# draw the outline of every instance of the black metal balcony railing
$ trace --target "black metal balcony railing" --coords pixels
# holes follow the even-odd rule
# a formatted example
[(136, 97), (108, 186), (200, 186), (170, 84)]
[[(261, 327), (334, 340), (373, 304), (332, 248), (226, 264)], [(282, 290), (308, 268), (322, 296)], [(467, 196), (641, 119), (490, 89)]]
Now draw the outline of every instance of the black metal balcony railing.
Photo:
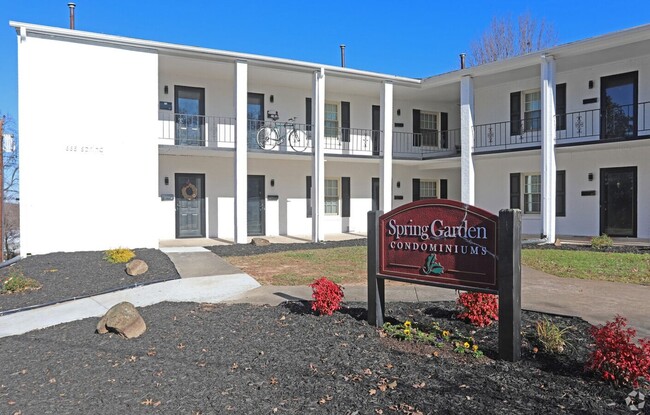
[(541, 118), (529, 118), (515, 123), (508, 121), (476, 125), (474, 127), (474, 148), (479, 151), (485, 149), (504, 150), (509, 149), (530, 147), (538, 145), (541, 141)]
[(186, 146), (196, 146), (222, 148), (233, 148), (235, 141), (235, 118), (231, 117), (224, 117), (182, 114), (165, 114), (158, 118), (161, 125), (161, 132), (160, 139), (162, 144)]
[(556, 116), (557, 140), (591, 141), (600, 140), (615, 140), (632, 138), (650, 133), (650, 101), (636, 104), (624, 105), (611, 105), (604, 109), (594, 109), (561, 114)]
[(438, 156), (449, 156), (457, 154), (460, 150), (460, 129), (454, 129), (442, 131), (428, 131), (419, 133), (401, 132), (393, 132), (393, 156), (403, 158), (430, 158)]
[(376, 130), (353, 128), (332, 128), (326, 127), (325, 130), (324, 144), (325, 152), (331, 154), (361, 155), (368, 156), (379, 155), (380, 149), (381, 132)]
[(247, 121), (248, 129), (248, 148), (252, 150), (284, 152), (311, 153), (313, 148), (313, 139), (312, 126), (293, 122), (269, 121), (263, 121), (250, 119)]

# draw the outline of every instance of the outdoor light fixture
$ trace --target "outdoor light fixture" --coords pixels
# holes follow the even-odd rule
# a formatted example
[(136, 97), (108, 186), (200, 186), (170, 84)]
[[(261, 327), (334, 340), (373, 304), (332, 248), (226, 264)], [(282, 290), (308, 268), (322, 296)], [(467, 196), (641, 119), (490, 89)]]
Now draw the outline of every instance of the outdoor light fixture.
[(400, 116), (401, 114), (401, 109), (397, 109), (397, 116)]
[(589, 181), (593, 181), (594, 178), (594, 174), (593, 173), (589, 173), (588, 175), (588, 179)]
[(593, 80), (589, 80), (588, 84), (588, 88), (591, 89), (593, 89), (594, 85), (594, 81)]
[(164, 178), (164, 183), (165, 185), (169, 185), (169, 178), (167, 177)]
[(273, 179), (271, 179), (270, 182), (271, 187), (274, 187), (275, 184), (275, 180)]
[(166, 84), (164, 87), (164, 94), (168, 94), (169, 90), (169, 88)]
[(274, 95), (270, 95), (270, 99), (269, 97), (271, 103), (275, 102), (274, 101)]
[(396, 182), (396, 187), (399, 188), (400, 188), (401, 184), (401, 182), (399, 181)]

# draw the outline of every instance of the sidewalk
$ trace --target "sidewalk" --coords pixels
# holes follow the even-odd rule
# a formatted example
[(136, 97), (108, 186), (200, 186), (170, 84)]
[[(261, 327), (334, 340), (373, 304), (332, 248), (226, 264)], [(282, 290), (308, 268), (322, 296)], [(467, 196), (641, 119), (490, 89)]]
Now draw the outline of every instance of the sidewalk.
[[(306, 286), (261, 286), (251, 277), (208, 250), (198, 247), (161, 248), (170, 258), (181, 275), (180, 279), (115, 292), (17, 313), (0, 317), (0, 337), (16, 335), (66, 322), (91, 317), (100, 317), (112, 306), (123, 301), (128, 301), (139, 307), (146, 306), (166, 301), (179, 301), (221, 303), (243, 303), (276, 305), (286, 301), (311, 299), (311, 289)], [(528, 268), (522, 267), (522, 308), (530, 310), (581, 317), (593, 324), (601, 324), (619, 314), (628, 318), (631, 326), (636, 328), (641, 336), (650, 337), (650, 287), (629, 284), (561, 278)], [(455, 300), (456, 295), (454, 290), (416, 285), (390, 284), (386, 284), (386, 301), (426, 302)], [(345, 302), (367, 302), (366, 285), (345, 286)]]

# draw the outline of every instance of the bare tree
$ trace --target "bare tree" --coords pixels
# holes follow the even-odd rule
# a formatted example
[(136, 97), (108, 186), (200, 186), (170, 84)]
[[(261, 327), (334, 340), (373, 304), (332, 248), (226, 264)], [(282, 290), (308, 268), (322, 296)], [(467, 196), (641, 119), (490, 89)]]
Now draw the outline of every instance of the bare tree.
[[(19, 216), (19, 202), (18, 183), (19, 179), (18, 150), (17, 139), (15, 142), (13, 151), (5, 153), (4, 148), (0, 149), (1, 153), (4, 158), (3, 186), (4, 205), (2, 221), (3, 227), (2, 242), (4, 249), (5, 259), (9, 259), (17, 255), (20, 237)], [(9, 116), (4, 118), (3, 128), (0, 133), (13, 135), (15, 138), (15, 124), (12, 118)]]
[(530, 15), (529, 13), (518, 16), (516, 25), (510, 17), (493, 18), (489, 29), (484, 32), (478, 41), (471, 43), (469, 63), (473, 66), (505, 59), (543, 49), (557, 44), (557, 36), (553, 24), (543, 19), (539, 21)]

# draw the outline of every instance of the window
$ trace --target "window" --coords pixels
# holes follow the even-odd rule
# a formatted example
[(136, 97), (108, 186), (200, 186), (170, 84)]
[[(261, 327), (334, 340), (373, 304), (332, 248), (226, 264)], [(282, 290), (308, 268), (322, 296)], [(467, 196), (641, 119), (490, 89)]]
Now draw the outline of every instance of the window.
[(335, 215), (339, 214), (339, 179), (325, 179), (325, 214)]
[(537, 174), (524, 174), (524, 214), (541, 213), (541, 175)]
[(541, 129), (541, 94), (539, 90), (538, 91), (528, 92), (524, 92), (524, 132), (533, 131), (537, 131)]
[[(510, 209), (520, 209), (522, 202), (522, 193), (523, 195), (523, 213), (528, 214), (537, 214), (541, 213), (541, 174), (532, 174), (510, 173)], [(556, 175), (556, 216), (566, 216), (566, 171), (557, 170)]]
[(339, 121), (338, 103), (325, 103), (325, 136), (327, 137), (334, 138), (338, 137)]
[(420, 180), (420, 199), (433, 198), (437, 198), (437, 181), (433, 180)]
[(438, 132), (438, 114), (436, 113), (420, 111), (420, 130), (422, 137), (421, 142), (423, 146), (437, 146), (438, 144), (437, 136)]

